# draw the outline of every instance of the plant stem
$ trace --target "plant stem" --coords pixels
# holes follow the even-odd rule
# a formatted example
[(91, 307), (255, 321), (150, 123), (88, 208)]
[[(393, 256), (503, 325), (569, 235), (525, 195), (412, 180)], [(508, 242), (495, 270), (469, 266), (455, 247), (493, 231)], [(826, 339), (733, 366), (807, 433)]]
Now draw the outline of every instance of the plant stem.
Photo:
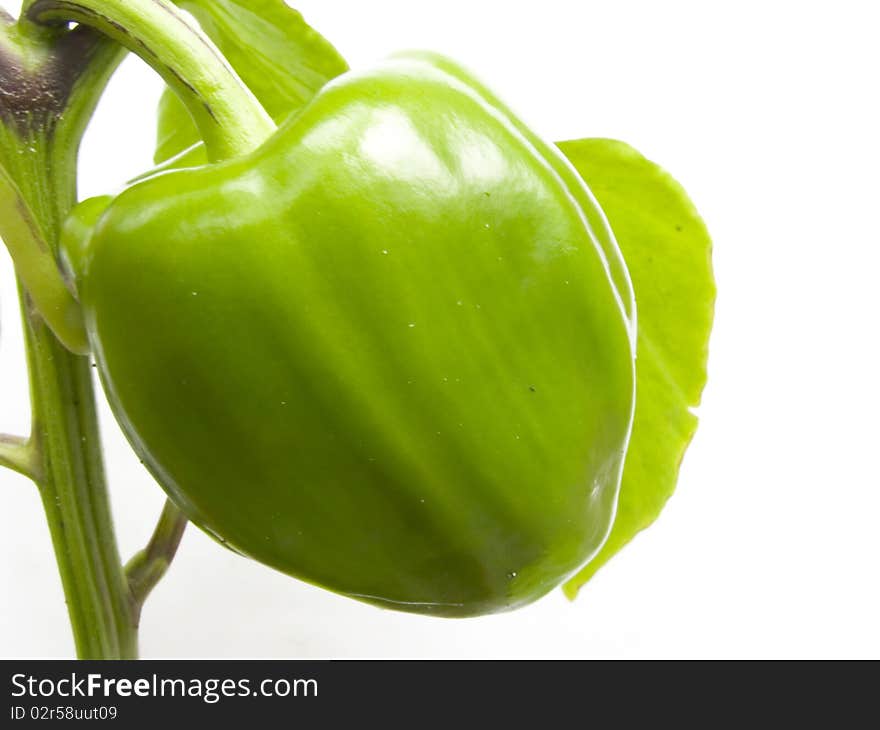
[[(34, 285), (34, 279), (21, 276), (20, 248), (11, 247), (19, 279), (26, 356), (30, 383), (33, 424), (28, 446), (32, 463), (29, 474), (39, 487), (64, 592), (78, 656), (85, 658), (127, 658), (136, 656), (137, 640), (127, 587), (115, 539), (104, 476), (89, 360), (68, 351), (45, 324), (52, 314), (38, 311), (34, 297), (46, 303), (37, 290), (32, 297), (24, 284)], [(114, 44), (87, 28), (58, 32), (49, 29), (21, 35), (6, 20), (0, 28), (0, 167), (7, 182), (4, 212), (20, 220), (4, 221), (4, 236), (17, 226), (36, 225), (42, 240), (32, 241), (42, 258), (37, 265), (45, 271), (55, 265), (54, 248), (62, 221), (76, 199), (76, 165), (79, 142), (92, 111), (121, 56)], [(23, 205), (9, 199), (10, 190)]]
[(189, 24), (183, 15), (166, 0), (37, 0), (29, 4), (26, 17), (38, 23), (76, 21), (96, 28), (136, 54), (153, 67), (179, 96), (191, 114), (205, 143), (210, 160), (217, 161), (237, 156), (255, 149), (274, 131), (275, 125), (254, 96), (240, 80), (211, 41), (197, 29)]
[(147, 597), (165, 574), (177, 550), (187, 523), (187, 519), (170, 500), (166, 500), (162, 513), (147, 547), (135, 554), (126, 566), (125, 570), (132, 599), (135, 622), (138, 622), (142, 607)]
[[(21, 300), (25, 346), (31, 391), (32, 427), (30, 443), (35, 463), (34, 474), (41, 496), (70, 617), (77, 653), (80, 658), (133, 658), (137, 652), (137, 634), (127, 586), (115, 538), (103, 468), (90, 363), (86, 357), (73, 354), (51, 333), (22, 285)], [(62, 217), (74, 202), (76, 150), (58, 145), (58, 138), (53, 132), (19, 140), (21, 154), (4, 154), (4, 166), (50, 241), (56, 240)], [(7, 135), (3, 141), (10, 145), (16, 134)]]
[[(78, 655), (83, 658), (132, 658), (136, 653), (136, 636), (127, 588), (115, 540), (103, 470), (89, 359), (69, 352), (46, 325), (22, 285), (21, 298), (25, 346), (31, 391), (32, 430), (29, 442), (34, 465), (31, 475), (39, 487), (64, 592)], [(57, 148), (51, 136), (19, 141), (23, 154), (5, 154), (4, 165), (50, 240), (54, 239), (60, 226), (60, 215), (73, 204), (70, 165), (65, 159), (71, 151)], [(9, 145), (16, 135), (7, 135), (4, 140)]]
[(68, 352), (37, 317), (25, 315), (24, 322), (26, 347), (32, 386), (33, 438), (41, 457), (43, 477), (39, 486), (66, 598), (78, 656), (82, 658), (134, 658), (137, 654), (137, 633), (114, 533), (103, 469), (89, 360)]

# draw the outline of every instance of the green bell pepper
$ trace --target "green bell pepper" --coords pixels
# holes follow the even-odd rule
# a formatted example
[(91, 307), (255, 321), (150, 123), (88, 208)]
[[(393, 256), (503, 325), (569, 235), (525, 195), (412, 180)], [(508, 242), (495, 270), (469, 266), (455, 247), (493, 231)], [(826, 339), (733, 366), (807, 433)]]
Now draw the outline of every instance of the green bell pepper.
[(448, 616), (466, 616), (511, 609), (534, 600), (560, 584), (601, 548), (613, 519), (634, 408), (634, 304), (625, 265), (600, 209), (573, 168), (465, 72), (443, 58), (409, 54), (334, 80), (253, 153), (224, 162), (158, 174), (137, 182), (116, 197), (85, 201), (73, 214), (62, 235), (62, 249), (84, 311), (89, 339), (111, 407), (135, 450), (169, 495), (192, 521), (231, 548), (291, 575), (346, 595), (390, 608)]

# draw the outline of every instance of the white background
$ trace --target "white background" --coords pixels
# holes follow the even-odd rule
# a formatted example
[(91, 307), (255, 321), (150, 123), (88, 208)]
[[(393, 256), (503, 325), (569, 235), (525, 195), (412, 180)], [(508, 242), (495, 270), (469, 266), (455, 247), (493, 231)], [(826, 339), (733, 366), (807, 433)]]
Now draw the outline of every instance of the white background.
[[(356, 67), (403, 48), (426, 47), (457, 57), (487, 81), (545, 137), (611, 136), (625, 140), (668, 168), (687, 187), (712, 232), (719, 297), (700, 427), (683, 464), (678, 490), (659, 521), (613, 561), (570, 603), (558, 593), (513, 614), (468, 620), (433, 619), (379, 610), (311, 587), (229, 553), (190, 527), (171, 571), (147, 603), (142, 624), (142, 653), (148, 657), (880, 657), (880, 478), (878, 474), (878, 275), (880, 268), (878, 213), (880, 43), (876, 2), (736, 2), (545, 0), (541, 2), (300, 0), (298, 7)], [(48, 535), (34, 487), (8, 471), (0, 479), (0, 656), (71, 656), (73, 647)], [(83, 196), (108, 191), (149, 166), (160, 82), (138, 59), (126, 60), (83, 143), (81, 185)], [(106, 453), (121, 550), (126, 557), (145, 543), (164, 499), (161, 491), (139, 466), (102, 403)], [(10, 262), (0, 251), (2, 338), (0, 342), (0, 431), (24, 433), (28, 423), (23, 358)]]

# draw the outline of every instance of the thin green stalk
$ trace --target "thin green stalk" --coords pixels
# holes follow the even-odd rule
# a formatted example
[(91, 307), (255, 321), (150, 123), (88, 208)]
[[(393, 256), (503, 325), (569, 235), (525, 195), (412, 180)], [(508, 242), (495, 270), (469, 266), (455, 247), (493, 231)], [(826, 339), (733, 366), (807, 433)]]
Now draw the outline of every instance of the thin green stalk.
[(176, 553), (187, 523), (187, 519), (170, 500), (166, 500), (162, 513), (147, 547), (135, 554), (126, 566), (125, 570), (128, 581), (136, 623), (137, 623), (145, 600), (166, 573)]
[[(75, 202), (77, 153), (81, 136), (108, 78), (122, 56), (111, 43), (87, 28), (61, 32), (46, 30), (24, 35), (4, 18), (0, 34), (0, 162), (7, 185), (2, 191), (7, 218), (2, 229), (18, 272), (33, 420), (28, 446), (32, 463), (30, 475), (39, 487), (67, 605), (78, 656), (85, 658), (124, 658), (136, 656), (136, 635), (111, 518), (103, 469), (89, 360), (68, 350), (45, 324), (53, 318), (51, 307), (55, 260), (54, 248), (62, 220)], [(29, 242), (9, 235), (33, 225), (35, 238)], [(42, 278), (25, 275), (29, 268), (43, 272)], [(21, 245), (30, 247), (24, 255)]]
[(4, 434), (0, 434), (0, 466), (11, 469), (36, 482), (40, 477), (38, 454), (29, 439)]
[(137, 654), (137, 632), (128, 597), (128, 591), (115, 538), (104, 476), (89, 360), (68, 352), (37, 317), (24, 315), (26, 349), (32, 385), (33, 438), (41, 457), (43, 477), (39, 486), (66, 598), (78, 656), (82, 658), (134, 658)]
[[(39, 487), (67, 603), (78, 656), (86, 658), (112, 658), (133, 657), (136, 653), (136, 639), (110, 513), (103, 471), (89, 360), (69, 352), (46, 325), (33, 300), (22, 285), (21, 298), (26, 352), (30, 379), (33, 422), (30, 443), (33, 461), (32, 475)], [(60, 217), (73, 203), (74, 182), (71, 178), (76, 150), (58, 148), (54, 134), (4, 126), (2, 164), (48, 238), (53, 242), (60, 226)], [(50, 253), (45, 253), (48, 261), (55, 262)]]

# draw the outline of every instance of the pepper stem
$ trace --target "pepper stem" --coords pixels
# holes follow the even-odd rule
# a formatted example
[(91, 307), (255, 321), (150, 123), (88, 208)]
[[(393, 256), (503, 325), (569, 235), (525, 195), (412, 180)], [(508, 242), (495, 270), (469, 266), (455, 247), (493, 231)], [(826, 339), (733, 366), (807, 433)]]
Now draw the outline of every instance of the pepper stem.
[(250, 91), (237, 76), (211, 41), (166, 0), (37, 0), (27, 5), (26, 16), (29, 21), (41, 24), (77, 22), (97, 29), (139, 56), (154, 69), (179, 96), (192, 116), (205, 143), (210, 161), (219, 161), (247, 153), (259, 146), (275, 129), (274, 123)]

